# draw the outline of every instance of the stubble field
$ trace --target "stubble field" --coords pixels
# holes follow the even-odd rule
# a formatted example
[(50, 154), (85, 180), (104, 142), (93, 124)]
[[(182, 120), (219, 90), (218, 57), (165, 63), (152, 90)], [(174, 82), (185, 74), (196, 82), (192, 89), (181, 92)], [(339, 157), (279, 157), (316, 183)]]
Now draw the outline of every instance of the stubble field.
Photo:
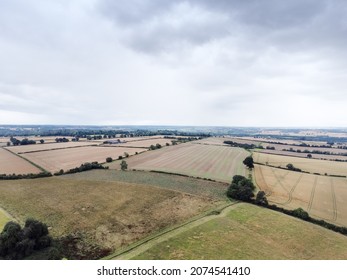
[(106, 161), (106, 157), (111, 157), (116, 160), (120, 156), (124, 156), (124, 153), (131, 155), (145, 151), (145, 149), (139, 148), (111, 147), (106, 147), (90, 146), (88, 147), (82, 147), (66, 149), (54, 150), (39, 152), (22, 154), (22, 156), (37, 164), (43, 168), (51, 172), (55, 172), (61, 169), (66, 170), (77, 167), (84, 163), (89, 162), (97, 161), (101, 163)]
[(302, 208), (309, 213), (312, 217), (325, 220), (331, 223), (343, 226), (347, 226), (347, 196), (347, 180), (344, 178), (337, 178), (325, 176), (314, 175), (291, 171), (259, 165), (255, 165), (255, 180), (258, 187), (266, 192), (268, 196), (268, 200), (272, 203), (288, 209)]
[(295, 167), (299, 168), (304, 171), (311, 173), (318, 173), (323, 175), (327, 172), (327, 175), (336, 175), (347, 176), (347, 162), (341, 162), (324, 160), (295, 157), (262, 153), (254, 152), (253, 155), (254, 161), (263, 164), (267, 164), (272, 166), (286, 168), (287, 164), (291, 163)]
[(12, 173), (19, 174), (39, 173), (42, 171), (41, 170), (25, 160), (11, 153), (5, 149), (4, 148), (0, 148), (0, 174), (14, 174)]
[[(246, 169), (242, 163), (245, 157), (249, 156), (249, 152), (239, 148), (226, 147), (220, 146), (188, 143), (167, 147), (157, 150), (147, 152), (127, 159), (128, 168), (139, 170), (152, 170), (165, 172), (182, 174), (190, 176), (212, 179), (218, 181), (230, 183), (233, 176), (237, 174), (242, 175), (246, 175)], [(112, 169), (119, 169), (119, 162), (117, 161), (107, 165)]]

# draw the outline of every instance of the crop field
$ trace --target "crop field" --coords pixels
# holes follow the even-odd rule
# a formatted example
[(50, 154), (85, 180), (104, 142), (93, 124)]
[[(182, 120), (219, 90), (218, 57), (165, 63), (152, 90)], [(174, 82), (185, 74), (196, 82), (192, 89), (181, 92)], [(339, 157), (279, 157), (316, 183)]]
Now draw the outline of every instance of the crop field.
[(226, 260), (245, 259), (249, 260), (260, 259), (284, 260), (295, 259), (299, 260), (312, 259), (319, 260), (336, 259), (347, 260), (347, 237), (323, 228), (277, 212), (247, 204), (238, 204), (237, 207), (226, 212), (190, 227), (173, 232), (167, 237), (163, 236), (142, 248), (140, 247), (120, 256), (119, 259), (172, 260), (176, 259), (185, 260), (211, 260), (215, 259)]
[[(303, 158), (307, 158), (308, 153), (302, 153), (286, 151), (281, 151), (262, 149), (258, 149), (257, 152), (266, 154), (270, 154), (295, 157)], [(339, 161), (347, 161), (347, 156), (337, 155), (314, 154), (313, 154), (314, 153), (311, 154), (313, 159), (318, 159), (330, 161), (338, 160)]]
[(216, 137), (208, 137), (210, 138), (206, 138), (199, 140), (193, 142), (196, 143), (210, 145), (220, 145), (227, 146), (229, 145), (222, 143), (225, 141), (230, 140), (230, 138)]
[[(166, 144), (167, 143), (171, 145), (173, 143), (170, 141), (175, 139), (154, 138), (152, 139), (141, 140), (135, 141), (129, 141), (129, 142), (112, 145), (113, 146), (118, 146), (123, 147), (121, 146), (128, 147), (149, 148), (152, 145), (160, 144), (161, 146), (165, 146)], [(107, 144), (106, 144), (105, 146), (111, 146)]]
[(52, 143), (42, 144), (24, 145), (7, 147), (7, 150), (8, 149), (18, 154), (28, 153), (32, 152), (45, 151), (58, 149), (75, 148), (73, 147), (89, 146), (93, 145), (93, 143), (85, 142), (65, 142), (61, 143)]
[(347, 162), (341, 162), (324, 160), (295, 157), (290, 156), (260, 153), (254, 152), (253, 155), (254, 161), (258, 163), (266, 164), (277, 167), (281, 167), (286, 168), (286, 165), (290, 163), (304, 171), (311, 173), (318, 173), (323, 175), (327, 172), (327, 175), (338, 175), (347, 176)]
[[(42, 221), (48, 225), (53, 236), (58, 237), (69, 234), (78, 234), (82, 239), (82, 245), (87, 247), (91, 245), (114, 250), (138, 240), (162, 229), (185, 221), (196, 215), (209, 210), (220, 202), (210, 198), (192, 195), (163, 188), (141, 184), (111, 181), (99, 181), (98, 178), (82, 180), (77, 177), (62, 178), (56, 177), (27, 180), (0, 181), (0, 205), (15, 218), (22, 222), (29, 217)], [(91, 259), (90, 254), (86, 258)]]
[[(218, 146), (187, 143), (168, 147), (157, 150), (151, 151), (132, 157), (127, 160), (128, 168), (139, 170), (153, 170), (187, 175), (197, 177), (212, 179), (223, 182), (230, 182), (233, 176), (237, 174), (242, 175), (246, 175), (246, 169), (242, 163), (245, 157), (246, 157), (250, 154), (243, 149), (237, 148)], [(119, 162), (115, 162), (108, 165), (111, 168), (119, 169)]]
[(121, 141), (130, 142), (146, 140), (155, 139), (163, 139), (164, 137), (165, 136), (157, 135), (155, 136), (148, 136), (130, 137), (121, 137), (117, 136), (114, 138), (108, 139), (110, 138), (105, 138), (93, 140), (89, 140), (87, 141), (98, 142), (103, 142), (109, 140), (117, 140), (119, 139)]
[(309, 213), (312, 217), (325, 220), (331, 223), (344, 226), (347, 226), (347, 178), (342, 178), (314, 175), (291, 171), (259, 165), (255, 165), (255, 180), (258, 187), (266, 192), (268, 196), (268, 200), (272, 203), (288, 209), (302, 208)]
[(101, 163), (106, 161), (106, 157), (111, 157), (116, 160), (120, 156), (124, 156), (124, 153), (131, 155), (145, 151), (145, 149), (137, 148), (113, 147), (105, 147), (89, 146), (87, 147), (82, 147), (66, 149), (43, 151), (45, 152), (39, 152), (22, 154), (22, 156), (37, 164), (48, 171), (55, 172), (61, 169), (66, 170), (77, 167), (86, 162), (90, 162), (97, 161)]
[(25, 160), (11, 153), (3, 148), (0, 148), (0, 174), (14, 174), (12, 173), (19, 174), (39, 173), (42, 171), (41, 170)]

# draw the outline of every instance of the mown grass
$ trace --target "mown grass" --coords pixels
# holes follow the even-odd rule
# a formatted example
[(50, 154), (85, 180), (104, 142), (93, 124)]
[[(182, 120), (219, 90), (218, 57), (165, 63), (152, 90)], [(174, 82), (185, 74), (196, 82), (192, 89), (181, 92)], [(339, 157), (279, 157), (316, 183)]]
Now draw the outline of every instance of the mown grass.
[(224, 217), (219, 217), (180, 234), (175, 237), (160, 243), (143, 253), (138, 255), (133, 259), (347, 259), (347, 237), (330, 231), (312, 224), (266, 209), (247, 204), (241, 204)]

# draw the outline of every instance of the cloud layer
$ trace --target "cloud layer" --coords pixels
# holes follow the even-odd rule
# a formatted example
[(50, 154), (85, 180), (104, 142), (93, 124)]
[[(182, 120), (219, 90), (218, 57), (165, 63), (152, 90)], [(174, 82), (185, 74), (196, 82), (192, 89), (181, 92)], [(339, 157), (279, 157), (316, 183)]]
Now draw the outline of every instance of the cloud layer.
[(347, 99), (346, 59), (347, 21), (345, 17), (347, 6), (346, 1), (306, 0), (281, 1), (271, 0), (170, 1), (166, 0), (103, 0), (45, 1), (3, 0), (0, 5), (0, 123), (101, 124), (223, 125), (232, 126), (347, 126), (347, 114), (344, 109)]

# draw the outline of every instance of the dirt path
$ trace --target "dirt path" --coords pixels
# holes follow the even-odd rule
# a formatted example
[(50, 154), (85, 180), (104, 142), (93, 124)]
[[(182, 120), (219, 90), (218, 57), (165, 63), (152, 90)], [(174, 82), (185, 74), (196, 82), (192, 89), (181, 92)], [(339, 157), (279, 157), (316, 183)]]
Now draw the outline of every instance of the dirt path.
[(186, 231), (212, 220), (217, 218), (224, 217), (233, 209), (242, 204), (238, 202), (234, 202), (221, 209), (219, 213), (217, 211), (215, 215), (211, 214), (205, 216), (189, 222), (167, 231), (161, 233), (130, 248), (122, 251), (123, 252), (116, 253), (106, 258), (107, 259), (123, 260), (127, 260), (132, 258), (146, 251), (157, 244), (167, 240), (180, 234)]

